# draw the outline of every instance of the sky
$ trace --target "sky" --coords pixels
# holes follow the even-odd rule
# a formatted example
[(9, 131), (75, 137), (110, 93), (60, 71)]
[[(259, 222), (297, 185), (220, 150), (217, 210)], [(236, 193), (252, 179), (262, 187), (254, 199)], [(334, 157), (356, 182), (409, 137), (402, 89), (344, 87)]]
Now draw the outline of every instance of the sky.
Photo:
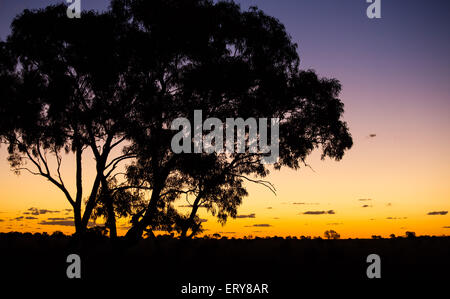
[[(450, 20), (450, 2), (443, 0), (381, 0), (381, 19), (369, 19), (365, 14), (369, 4), (364, 0), (280, 0), (238, 0), (243, 9), (256, 5), (268, 14), (279, 19), (298, 46), (302, 69), (315, 69), (320, 76), (337, 78), (344, 87), (340, 97), (345, 105), (344, 120), (348, 122), (355, 146), (338, 162), (329, 160), (321, 161), (319, 153), (313, 153), (307, 161), (311, 169), (273, 171), (268, 178), (277, 188), (276, 195), (259, 185), (248, 185), (249, 195), (239, 209), (238, 218), (229, 220), (224, 227), (204, 211), (200, 212), (207, 234), (219, 233), (230, 237), (255, 236), (322, 236), (325, 230), (335, 229), (344, 238), (369, 238), (373, 235), (404, 235), (406, 231), (414, 231), (418, 235), (450, 235), (450, 156)], [(58, 226), (70, 216), (70, 206), (61, 192), (43, 179), (26, 173), (17, 176), (10, 170), (4, 145), (0, 150), (0, 232), (12, 231), (51, 232), (57, 230), (72, 234), (73, 226)], [(0, 39), (6, 39), (12, 19), (25, 8), (38, 8), (60, 1), (28, 0), (0, 0)], [(109, 1), (82, 1), (82, 9), (106, 10)], [(68, 156), (65, 175), (71, 180), (70, 164), (73, 160)], [(119, 225), (122, 234), (128, 224), (123, 220)]]

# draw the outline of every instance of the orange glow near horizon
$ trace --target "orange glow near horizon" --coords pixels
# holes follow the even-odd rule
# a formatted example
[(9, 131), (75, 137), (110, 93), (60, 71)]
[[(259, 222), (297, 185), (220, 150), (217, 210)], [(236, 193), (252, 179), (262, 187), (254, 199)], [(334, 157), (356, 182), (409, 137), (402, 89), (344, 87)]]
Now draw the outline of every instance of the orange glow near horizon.
[[(249, 196), (245, 198), (238, 214), (241, 218), (231, 219), (223, 226), (201, 208), (198, 216), (207, 220), (204, 224), (205, 234), (219, 233), (223, 236), (233, 237), (256, 236), (323, 236), (324, 231), (332, 229), (340, 233), (342, 238), (370, 238), (373, 234), (387, 237), (391, 234), (404, 235), (406, 231), (414, 231), (418, 235), (448, 235), (450, 222), (449, 215), (426, 215), (430, 212), (449, 210), (448, 199), (450, 195), (449, 178), (450, 158), (443, 154), (443, 146), (449, 149), (449, 144), (441, 145), (432, 149), (422, 142), (427, 136), (416, 136), (417, 138), (408, 140), (405, 136), (403, 142), (408, 141), (414, 144), (404, 144), (411, 151), (404, 156), (404, 148), (394, 146), (399, 140), (378, 128), (376, 137), (354, 134), (355, 144), (342, 161), (321, 160), (317, 152), (312, 155), (308, 161), (312, 169), (305, 167), (298, 171), (289, 170), (273, 171), (268, 178), (276, 187), (278, 193), (275, 195), (261, 185), (248, 184)], [(1, 161), (0, 186), (2, 193), (0, 204), (0, 232), (16, 231), (23, 232), (45, 232), (61, 231), (67, 234), (74, 233), (74, 227), (68, 226), (38, 224), (51, 219), (62, 219), (74, 215), (64, 210), (71, 208), (61, 191), (41, 177), (24, 172), (19, 177), (10, 171), (6, 158), (5, 148), (1, 147)], [(86, 174), (83, 182), (88, 188), (93, 171), (91, 162), (93, 158), (86, 154), (84, 159)], [(70, 171), (73, 160), (65, 156), (63, 174), (68, 182), (74, 181)], [(39, 215), (26, 214), (31, 207), (55, 211)], [(128, 225), (126, 220), (119, 220), (118, 225), (119, 235), (123, 235)], [(316, 215), (303, 213), (309, 211), (331, 211), (335, 212)], [(186, 204), (185, 200), (178, 200), (174, 206)], [(188, 212), (187, 208), (178, 208), (182, 211)], [(253, 214), (255, 217), (244, 217)]]

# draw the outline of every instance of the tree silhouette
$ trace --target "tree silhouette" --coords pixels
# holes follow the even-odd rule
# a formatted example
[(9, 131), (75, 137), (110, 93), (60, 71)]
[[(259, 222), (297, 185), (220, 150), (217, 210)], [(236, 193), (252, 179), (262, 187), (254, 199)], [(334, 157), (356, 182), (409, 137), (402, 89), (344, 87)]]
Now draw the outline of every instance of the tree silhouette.
[[(139, 238), (145, 228), (151, 224), (158, 209), (163, 207), (168, 192), (172, 192), (171, 201), (188, 192), (186, 188), (172, 190), (170, 182), (177, 181), (181, 171), (198, 183), (196, 189), (201, 190), (201, 174), (190, 174), (182, 169), (183, 160), (193, 158), (171, 152), (170, 141), (174, 133), (169, 129), (173, 118), (182, 116), (193, 122), (193, 110), (202, 110), (203, 118), (215, 117), (224, 122), (226, 118), (237, 116), (244, 118), (269, 118), (276, 117), (280, 119), (280, 156), (273, 168), (278, 169), (284, 166), (296, 169), (305, 164), (305, 158), (315, 148), (322, 148), (322, 158), (329, 157), (339, 160), (352, 143), (346, 124), (340, 119), (343, 112), (343, 103), (337, 98), (341, 87), (336, 79), (321, 79), (312, 71), (300, 71), (296, 47), (280, 22), (255, 8), (243, 12), (236, 4), (231, 2), (191, 1), (179, 2), (155, 1), (114, 1), (113, 9), (129, 20), (140, 37), (133, 48), (140, 53), (133, 58), (132, 64), (138, 74), (145, 74), (145, 80), (139, 76), (136, 81), (147, 82), (140, 88), (153, 95), (150, 101), (144, 102), (139, 117), (147, 124), (145, 132), (135, 128), (132, 133), (136, 152), (139, 157), (136, 168), (143, 170), (138, 176), (151, 191), (147, 207), (126, 235), (130, 239)], [(253, 176), (265, 177), (270, 171), (261, 161), (264, 154), (247, 153), (224, 154), (212, 153), (220, 161), (226, 161), (222, 168), (241, 175), (241, 180), (252, 180)], [(199, 167), (203, 162), (198, 162), (195, 167)], [(195, 215), (196, 204), (192, 208)]]
[(327, 239), (340, 239), (340, 233), (339, 235), (336, 231), (332, 230), (327, 230), (326, 232), (325, 230), (324, 237)]
[(411, 239), (417, 238), (416, 237), (416, 233), (414, 232), (407, 231), (405, 232), (406, 238)]
[[(247, 192), (244, 185), (245, 181), (261, 184), (274, 191), (272, 184), (261, 179), (269, 175), (269, 166), (262, 161), (268, 155), (262, 152), (226, 153), (177, 154), (172, 151), (171, 140), (175, 133), (170, 127), (175, 118), (184, 117), (193, 122), (195, 110), (201, 110), (204, 119), (214, 117), (223, 122), (229, 117), (279, 119), (279, 158), (272, 166), (276, 170), (286, 167), (297, 169), (307, 165), (304, 160), (315, 149), (322, 150), (322, 156), (340, 160), (353, 143), (346, 124), (342, 121), (343, 105), (339, 98), (341, 84), (335, 79), (320, 78), (311, 70), (300, 70), (297, 48), (281, 23), (255, 7), (243, 12), (234, 2), (199, 0), (173, 1), (113, 0), (109, 11), (103, 13), (85, 12), (79, 20), (67, 19), (64, 6), (53, 6), (37, 11), (26, 11), (13, 22), (12, 33), (7, 42), (1, 44), (2, 58), (0, 65), (2, 87), (0, 115), (2, 140), (8, 143), (11, 165), (18, 171), (25, 169), (49, 180), (61, 190), (74, 208), (76, 231), (83, 233), (91, 216), (105, 216), (112, 238), (116, 235), (115, 216), (131, 216), (131, 227), (126, 236), (129, 241), (137, 241), (146, 230), (151, 235), (153, 230), (176, 229), (185, 237), (189, 228), (194, 235), (201, 229), (201, 221), (196, 214), (199, 207), (204, 207), (224, 222), (229, 216), (233, 217)], [(82, 156), (88, 150), (94, 154), (96, 175), (82, 216), (81, 205), (83, 195)], [(74, 152), (76, 163), (76, 197), (71, 196), (60, 174), (63, 152)], [(174, 209), (174, 202), (183, 196), (192, 196), (192, 210), (186, 215)], [(114, 173), (120, 162), (131, 160), (124, 173)], [(55, 155), (56, 171), (52, 171), (46, 155)], [(35, 170), (23, 165), (30, 161)]]
[[(34, 11), (26, 10), (13, 21), (11, 34), (6, 43), (2, 43), (1, 82), (6, 85), (1, 97), (0, 134), (2, 141), (8, 144), (9, 160), (16, 173), (25, 170), (45, 178), (61, 190), (73, 208), (76, 231), (80, 235), (85, 231), (95, 205), (99, 188), (103, 184), (104, 198), (108, 195), (107, 186), (108, 177), (112, 175), (119, 162), (134, 157), (127, 149), (112, 156), (112, 150), (123, 146), (127, 136), (124, 130), (128, 125), (134, 109), (132, 96), (123, 86), (127, 71), (126, 60), (122, 60), (120, 54), (125, 48), (122, 38), (123, 28), (115, 17), (110, 14), (85, 13), (81, 19), (74, 21), (67, 18), (65, 4)], [(96, 173), (87, 197), (87, 203), (82, 215), (82, 200), (85, 194), (83, 188), (83, 157), (87, 151), (94, 155)], [(73, 153), (75, 161), (76, 195), (71, 194), (68, 187), (61, 174), (62, 158), (67, 153)], [(115, 222), (109, 222), (111, 237), (116, 235)], [(112, 214), (112, 202), (106, 204)]]

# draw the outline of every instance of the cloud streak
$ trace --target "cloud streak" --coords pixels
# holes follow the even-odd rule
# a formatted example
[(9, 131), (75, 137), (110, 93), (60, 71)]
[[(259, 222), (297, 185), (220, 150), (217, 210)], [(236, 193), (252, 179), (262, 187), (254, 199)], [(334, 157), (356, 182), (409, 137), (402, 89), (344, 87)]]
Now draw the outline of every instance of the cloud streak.
[(36, 216), (45, 214), (50, 213), (58, 213), (61, 211), (56, 211), (44, 209), (40, 209), (32, 207), (28, 209), (26, 213), (25, 211), (23, 214), (28, 215), (30, 214)]
[[(43, 225), (50, 225), (67, 226), (75, 226), (74, 221), (75, 220), (51, 220), (47, 219), (49, 220), (44, 220), (38, 223), (38, 224)], [(93, 226), (96, 224), (92, 222), (90, 222), (89, 221), (88, 226)]]
[(432, 211), (434, 212), (430, 212), (426, 215), (445, 215), (449, 212), (447, 211)]
[(307, 211), (302, 214), (306, 215), (316, 215), (331, 214), (335, 214), (334, 210), (330, 210), (326, 211)]
[(247, 225), (243, 227), (272, 227), (272, 225), (268, 224), (254, 224), (252, 225)]
[(252, 214), (244, 215), (237, 215), (236, 218), (256, 218), (256, 214), (254, 213), (250, 213)]

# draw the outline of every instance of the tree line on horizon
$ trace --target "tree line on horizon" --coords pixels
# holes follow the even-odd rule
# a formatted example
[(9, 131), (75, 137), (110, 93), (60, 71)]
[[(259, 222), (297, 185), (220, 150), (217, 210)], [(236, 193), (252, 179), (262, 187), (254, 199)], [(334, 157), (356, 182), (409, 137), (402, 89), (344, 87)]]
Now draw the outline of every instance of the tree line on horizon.
[[(417, 236), (415, 232), (406, 231), (404, 235), (399, 235), (391, 234), (385, 238), (380, 235), (373, 235), (369, 238), (349, 238), (341, 239), (340, 234), (332, 230), (328, 230), (324, 232), (323, 237), (319, 236), (307, 236), (303, 235), (299, 236), (287, 236), (283, 237), (278, 235), (259, 237), (261, 236), (246, 235), (242, 237), (228, 236), (218, 233), (200, 235), (189, 239), (198, 240), (325, 240), (366, 240), (370, 239), (375, 240), (395, 239), (438, 238), (449, 238), (450, 236), (444, 235), (437, 236), (435, 235), (421, 235)], [(50, 234), (46, 232), (38, 232), (34, 233), (28, 232), (20, 232), (13, 231), (5, 233), (0, 233), (0, 239), (7, 237), (15, 237), (54, 239), (67, 239), (72, 238), (73, 235), (67, 235), (60, 231), (55, 231)], [(103, 227), (98, 226), (87, 231), (86, 234), (90, 240), (94, 240), (109, 239), (107, 235), (107, 230)], [(146, 235), (147, 239), (156, 239), (163, 240), (174, 239), (185, 240), (181, 235), (177, 236), (173, 233), (164, 233), (166, 234), (151, 235)]]
[[(255, 7), (244, 11), (234, 2), (201, 0), (173, 1), (113, 0), (106, 12), (85, 11), (79, 19), (67, 19), (65, 5), (55, 5), (37, 10), (25, 10), (15, 18), (11, 25), (12, 32), (5, 41), (0, 41), (0, 141), (7, 146), (9, 163), (16, 173), (26, 172), (41, 177), (57, 188), (73, 208), (75, 236), (82, 238), (89, 232), (88, 222), (102, 216), (111, 239), (117, 239), (117, 218), (129, 218), (131, 226), (124, 239), (132, 243), (141, 239), (144, 234), (154, 236), (154, 231), (176, 232), (181, 238), (191, 238), (202, 232), (202, 221), (198, 215), (199, 208), (204, 208), (224, 224), (229, 217), (234, 218), (244, 197), (248, 195), (245, 183), (257, 183), (275, 192), (273, 185), (265, 179), (271, 169), (307, 167), (305, 159), (315, 149), (322, 150), (322, 158), (340, 160), (353, 143), (346, 123), (342, 119), (344, 111), (339, 95), (341, 86), (338, 80), (319, 77), (313, 70), (301, 70), (297, 48), (282, 23)], [(170, 128), (173, 120), (182, 116), (192, 121), (194, 110), (202, 110), (204, 118), (214, 117), (223, 121), (228, 117), (255, 118), (280, 118), (279, 160), (271, 166), (262, 163), (265, 153), (221, 153), (175, 154), (171, 149), (171, 140), (175, 133)], [(68, 181), (62, 176), (63, 158), (70, 154), (74, 157), (75, 192), (71, 193)], [(95, 176), (89, 185), (83, 181), (86, 164), (91, 164), (95, 171)], [(181, 212), (173, 202), (187, 199), (189, 212)], [(94, 163), (85, 159), (87, 154), (94, 155)]]

